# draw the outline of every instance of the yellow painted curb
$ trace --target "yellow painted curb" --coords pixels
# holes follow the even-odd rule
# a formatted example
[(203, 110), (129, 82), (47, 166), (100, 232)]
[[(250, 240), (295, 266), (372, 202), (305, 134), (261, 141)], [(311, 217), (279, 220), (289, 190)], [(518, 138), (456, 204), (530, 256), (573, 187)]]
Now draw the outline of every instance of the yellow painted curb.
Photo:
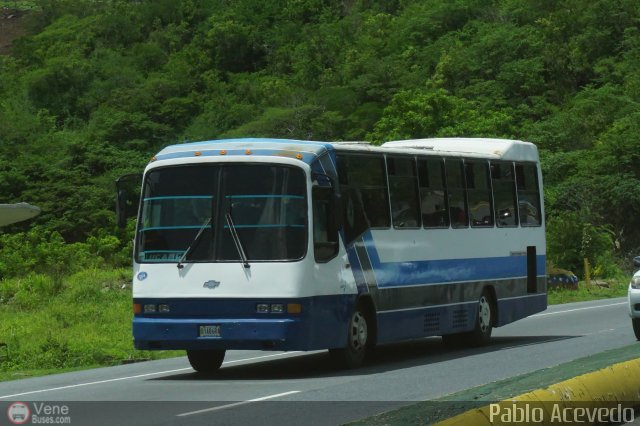
[(619, 412), (628, 416), (633, 414), (631, 407), (640, 406), (640, 358), (620, 363), (558, 383), (552, 385), (544, 389), (537, 390), (463, 413), (438, 423), (439, 426), (478, 425), (537, 424), (553, 425), (562, 423), (568, 416), (570, 420), (578, 419), (594, 424), (598, 422), (597, 416)]

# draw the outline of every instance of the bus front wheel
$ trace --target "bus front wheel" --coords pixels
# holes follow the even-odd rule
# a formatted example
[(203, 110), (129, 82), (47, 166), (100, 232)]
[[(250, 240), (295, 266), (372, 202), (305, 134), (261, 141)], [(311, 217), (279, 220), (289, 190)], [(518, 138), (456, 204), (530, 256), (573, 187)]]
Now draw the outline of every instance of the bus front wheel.
[(187, 350), (187, 355), (189, 362), (193, 369), (199, 373), (210, 374), (218, 371), (225, 357), (225, 350)]
[(348, 331), (346, 348), (330, 349), (330, 355), (339, 366), (350, 369), (360, 367), (363, 363), (369, 341), (370, 335), (369, 336), (370, 328), (365, 311), (361, 307), (357, 307), (351, 316)]

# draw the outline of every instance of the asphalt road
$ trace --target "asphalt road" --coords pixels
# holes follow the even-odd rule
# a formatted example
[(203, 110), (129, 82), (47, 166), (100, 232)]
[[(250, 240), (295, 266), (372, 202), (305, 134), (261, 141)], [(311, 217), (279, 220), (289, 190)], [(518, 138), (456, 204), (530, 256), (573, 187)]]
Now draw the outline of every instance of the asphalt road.
[(369, 416), (417, 401), (433, 399), (458, 391), (552, 366), (607, 350), (632, 344), (635, 340), (626, 308), (626, 298), (551, 306), (547, 311), (495, 330), (492, 345), (483, 348), (457, 349), (444, 346), (439, 338), (430, 338), (415, 342), (379, 347), (364, 367), (353, 371), (336, 370), (330, 363), (327, 352), (297, 353), (229, 351), (218, 376), (204, 379), (194, 373), (185, 357), (69, 373), (0, 383), (0, 425), (8, 419), (3, 413), (12, 402), (21, 401), (29, 405), (32, 415), (49, 416), (55, 421), (76, 425), (87, 424), (153, 425), (157, 424), (212, 425), (240, 424), (335, 425)]

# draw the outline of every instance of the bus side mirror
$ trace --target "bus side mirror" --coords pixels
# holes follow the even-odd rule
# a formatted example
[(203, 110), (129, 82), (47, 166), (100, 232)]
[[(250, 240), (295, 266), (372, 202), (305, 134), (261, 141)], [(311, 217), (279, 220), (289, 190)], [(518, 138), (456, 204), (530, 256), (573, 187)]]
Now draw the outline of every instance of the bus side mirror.
[(336, 183), (330, 176), (322, 173), (313, 173), (312, 177), (314, 181), (318, 182), (321, 186), (330, 190), (329, 207), (331, 216), (329, 226), (337, 229), (341, 229), (344, 221), (343, 218), (343, 209), (341, 196), (338, 192)]
[(127, 219), (136, 215), (137, 214), (140, 183), (142, 178), (142, 174), (129, 174), (119, 177), (116, 181), (116, 223), (118, 227), (125, 228), (126, 226)]
[(636, 268), (640, 268), (640, 256), (637, 256), (633, 258), (633, 263)]
[(125, 228), (126, 224), (126, 192), (121, 189), (117, 189), (116, 206), (116, 223), (119, 228)]

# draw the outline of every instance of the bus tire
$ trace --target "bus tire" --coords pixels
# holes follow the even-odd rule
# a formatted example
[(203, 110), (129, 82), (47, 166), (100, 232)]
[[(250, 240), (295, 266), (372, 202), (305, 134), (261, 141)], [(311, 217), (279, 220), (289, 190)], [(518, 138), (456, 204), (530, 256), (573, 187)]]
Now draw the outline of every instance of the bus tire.
[(482, 293), (478, 301), (478, 306), (474, 330), (468, 333), (468, 340), (471, 345), (476, 346), (482, 346), (489, 343), (491, 337), (494, 319), (496, 312), (494, 306), (493, 298), (489, 290), (485, 288)]
[(637, 340), (640, 340), (640, 318), (632, 318), (632, 323), (634, 332)]
[(225, 350), (187, 350), (187, 357), (192, 368), (199, 373), (210, 374), (218, 371), (225, 357)]
[(361, 305), (358, 305), (352, 314), (348, 328), (347, 343), (346, 348), (330, 349), (330, 354), (336, 364), (342, 368), (352, 369), (359, 367), (363, 364), (367, 348), (369, 345), (371, 326), (368, 319), (367, 312), (363, 309)]

